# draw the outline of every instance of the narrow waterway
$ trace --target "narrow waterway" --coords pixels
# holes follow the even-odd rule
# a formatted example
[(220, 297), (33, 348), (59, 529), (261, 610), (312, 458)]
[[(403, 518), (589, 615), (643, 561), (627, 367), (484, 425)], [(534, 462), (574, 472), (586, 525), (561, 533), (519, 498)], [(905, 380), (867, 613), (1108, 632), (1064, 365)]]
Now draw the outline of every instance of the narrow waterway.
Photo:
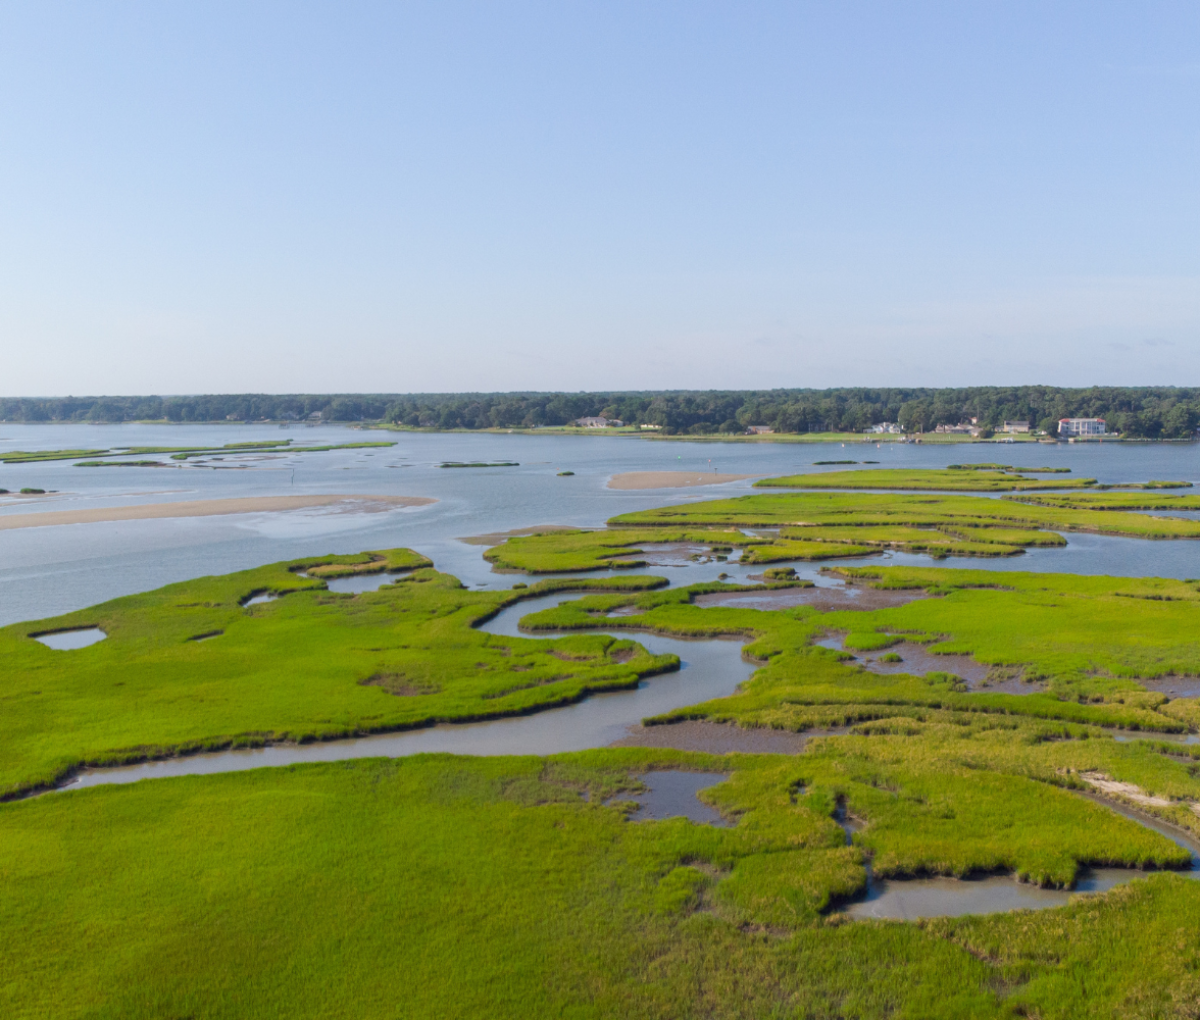
[[(527, 715), (469, 724), (452, 724), (352, 739), (205, 753), (125, 766), (83, 770), (60, 789), (68, 790), (91, 786), (173, 776), (217, 773), (264, 767), (380, 756), (397, 757), (430, 751), (469, 755), (552, 754), (606, 746), (626, 736), (630, 728), (645, 718), (732, 693), (757, 667), (741, 657), (741, 643), (733, 640), (684, 640), (647, 634), (616, 633), (616, 637), (636, 639), (654, 654), (674, 653), (681, 659), (681, 670), (645, 679), (635, 690), (597, 693), (575, 704)], [(507, 608), (480, 628), (494, 634), (519, 635), (519, 618), (579, 595), (560, 594), (526, 601)]]

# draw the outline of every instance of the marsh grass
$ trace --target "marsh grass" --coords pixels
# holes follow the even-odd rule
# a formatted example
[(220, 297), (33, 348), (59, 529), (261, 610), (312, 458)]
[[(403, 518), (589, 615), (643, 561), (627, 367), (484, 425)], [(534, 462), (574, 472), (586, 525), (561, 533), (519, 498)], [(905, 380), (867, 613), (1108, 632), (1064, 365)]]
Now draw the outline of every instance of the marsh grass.
[[(13, 1018), (79, 1018), (440, 1017), (860, 1017), (1184, 1017), (1194, 994), (1200, 903), (1198, 883), (1160, 874), (1056, 910), (920, 922), (840, 922), (827, 911), (864, 881), (863, 850), (893, 871), (997, 864), (1066, 877), (1082, 859), (1173, 863), (1178, 857), (1169, 841), (1082, 798), (1025, 777), (974, 776), (957, 764), (927, 774), (905, 754), (912, 739), (829, 738), (811, 756), (719, 756), (627, 749), (564, 756), (467, 759), (441, 755), (300, 766), (97, 788), (0, 807), (5, 880), (0, 886), (1, 1014)], [(637, 789), (636, 773), (679, 767), (734, 773), (703, 796), (738, 824), (718, 829), (677, 819), (637, 823), (603, 801)], [(841, 798), (869, 823), (849, 848), (832, 814)]]
[(1028, 478), (1018, 473), (1021, 469), (1006, 469), (998, 465), (956, 466), (946, 469), (868, 469), (795, 475), (764, 479), (754, 482), (755, 487), (766, 488), (778, 487), (818, 489), (872, 489), (995, 492), (1081, 488), (1094, 485), (1097, 479), (1088, 478), (1054, 479)]
[(1200, 521), (1156, 517), (1115, 509), (1097, 509), (1045, 504), (1047, 497), (1037, 496), (1037, 503), (1025, 501), (1031, 497), (1003, 497), (999, 500), (970, 496), (861, 493), (793, 493), (747, 496), (651, 509), (620, 515), (607, 522), (612, 528), (796, 527), (804, 525), (955, 527), (969, 526), (1088, 532), (1138, 538), (1167, 539), (1200, 537)]

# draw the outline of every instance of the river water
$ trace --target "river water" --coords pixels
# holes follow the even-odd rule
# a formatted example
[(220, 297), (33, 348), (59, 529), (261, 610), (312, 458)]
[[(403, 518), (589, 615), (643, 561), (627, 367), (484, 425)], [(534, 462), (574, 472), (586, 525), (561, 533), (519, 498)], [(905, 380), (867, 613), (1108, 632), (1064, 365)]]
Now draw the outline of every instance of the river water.
[[(200, 446), (290, 438), (299, 444), (395, 439), (396, 447), (226, 459), (215, 467), (75, 469), (70, 461), (0, 466), (0, 487), (15, 491), (25, 486), (60, 491), (43, 497), (0, 498), (0, 514), (202, 499), (295, 494), (383, 494), (433, 497), (438, 503), (379, 514), (323, 510), (75, 525), (0, 531), (0, 624), (47, 617), (169, 583), (295, 557), (401, 546), (416, 548), (471, 586), (508, 587), (512, 576), (492, 574), (478, 547), (457, 539), (542, 524), (598, 526), (615, 513), (752, 492), (751, 480), (693, 489), (615, 490), (605, 487), (612, 474), (634, 471), (679, 470), (768, 475), (840, 469), (813, 467), (816, 459), (878, 459), (883, 467), (943, 467), (951, 463), (977, 461), (1071, 467), (1074, 473), (1106, 482), (1176, 479), (1200, 483), (1200, 446), (1192, 444), (983, 444), (979, 445), (827, 444), (692, 442), (598, 435), (438, 434), (367, 432), (339, 426), (195, 425), (0, 425), (0, 451), (161, 445)], [(1067, 549), (1037, 550), (1006, 560), (949, 560), (942, 563), (989, 569), (1200, 577), (1200, 542), (1156, 542), (1068, 534)], [(436, 465), (454, 461), (517, 461), (519, 467), (447, 470)], [(933, 563), (928, 557), (895, 555), (894, 562)]]

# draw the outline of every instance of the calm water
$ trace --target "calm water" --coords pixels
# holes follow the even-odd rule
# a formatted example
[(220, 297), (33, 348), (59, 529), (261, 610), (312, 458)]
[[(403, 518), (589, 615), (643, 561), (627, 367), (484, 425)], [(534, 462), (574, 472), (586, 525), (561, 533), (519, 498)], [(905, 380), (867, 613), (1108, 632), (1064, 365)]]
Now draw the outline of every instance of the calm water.
[[(207, 445), (280, 439), (325, 443), (396, 438), (397, 447), (223, 459), (220, 467), (75, 469), (70, 462), (0, 466), (0, 487), (60, 490), (59, 495), (0, 500), (0, 514), (182, 500), (308, 493), (395, 494), (435, 497), (437, 504), (379, 514), (312, 511), (64, 526), (0, 531), (0, 624), (43, 618), (176, 581), (295, 557), (401, 546), (414, 547), (471, 586), (508, 587), (512, 576), (492, 574), (477, 547), (457, 541), (462, 537), (542, 524), (598, 526), (615, 513), (751, 492), (750, 481), (690, 490), (616, 491), (604, 487), (611, 474), (628, 471), (685, 469), (769, 475), (812, 470), (815, 459), (878, 459), (883, 467), (939, 467), (962, 461), (995, 461), (1031, 466), (1070, 466), (1076, 474), (1111, 482), (1155, 478), (1200, 481), (1200, 447), (1193, 445), (981, 445), (976, 447), (886, 444), (832, 446), (801, 444), (694, 443), (596, 435), (570, 436), (368, 433), (343, 427), (96, 425), (22, 425), (0, 424), (0, 450), (116, 447), (138, 445)], [(1067, 549), (1034, 551), (1005, 561), (949, 560), (944, 565), (1001, 570), (1044, 570), (1125, 575), (1200, 576), (1200, 542), (1153, 542), (1070, 535)], [(521, 467), (448, 471), (435, 466), (446, 460), (517, 460)], [(932, 563), (927, 557), (893, 556), (893, 562)]]

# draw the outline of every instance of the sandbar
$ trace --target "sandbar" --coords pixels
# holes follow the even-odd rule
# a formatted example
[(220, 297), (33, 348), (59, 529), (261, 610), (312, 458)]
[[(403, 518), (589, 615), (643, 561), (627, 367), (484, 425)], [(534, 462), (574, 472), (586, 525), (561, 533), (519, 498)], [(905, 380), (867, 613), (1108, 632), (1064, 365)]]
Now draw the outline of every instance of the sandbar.
[(427, 505), (437, 501), (430, 498), (405, 496), (326, 494), (228, 498), (160, 503), (125, 506), (0, 515), (0, 530), (59, 525), (170, 518), (179, 518), (282, 511), (322, 507), (335, 507), (345, 512), (381, 512), (400, 507)]
[(728, 474), (681, 471), (648, 471), (616, 474), (606, 483), (609, 489), (630, 490), (689, 487), (719, 484), (759, 477), (751, 474)]

